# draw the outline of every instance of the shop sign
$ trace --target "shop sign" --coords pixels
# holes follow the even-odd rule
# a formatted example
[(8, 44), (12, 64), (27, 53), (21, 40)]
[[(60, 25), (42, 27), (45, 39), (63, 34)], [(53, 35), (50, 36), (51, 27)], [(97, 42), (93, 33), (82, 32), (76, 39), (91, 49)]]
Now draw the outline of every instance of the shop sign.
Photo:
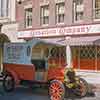
[(97, 24), (93, 25), (87, 25), (77, 26), (67, 27), (55, 28), (41, 29), (37, 30), (19, 31), (18, 34), (18, 38), (22, 38), (37, 37), (42, 37), (57, 36), (67, 35), (82, 34), (95, 33), (99, 33), (100, 31), (100, 24)]

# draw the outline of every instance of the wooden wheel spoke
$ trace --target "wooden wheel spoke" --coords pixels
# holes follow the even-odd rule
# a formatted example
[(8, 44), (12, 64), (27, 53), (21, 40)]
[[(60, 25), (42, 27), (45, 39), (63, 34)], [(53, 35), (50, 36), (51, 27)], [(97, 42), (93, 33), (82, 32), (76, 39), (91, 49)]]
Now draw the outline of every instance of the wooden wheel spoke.
[(50, 86), (49, 91), (51, 100), (62, 100), (62, 99), (64, 95), (64, 91), (65, 93), (63, 85), (60, 81), (53, 81)]

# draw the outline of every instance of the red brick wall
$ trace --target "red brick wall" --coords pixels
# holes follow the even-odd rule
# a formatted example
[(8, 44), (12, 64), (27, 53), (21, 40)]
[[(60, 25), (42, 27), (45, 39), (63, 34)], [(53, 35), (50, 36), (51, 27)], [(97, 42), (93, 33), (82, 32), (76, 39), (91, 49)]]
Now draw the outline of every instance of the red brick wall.
[(25, 0), (23, 3), (19, 4), (16, 2), (16, 20), (19, 24), (19, 30), (25, 29), (24, 28), (24, 13), (25, 15), (24, 10), (24, 6), (29, 5), (27, 4), (32, 4), (33, 6), (33, 2), (32, 1), (34, 0)]
[(93, 3), (92, 5), (93, 1), (92, 3), (93, 0), (84, 0), (84, 17), (85, 23), (88, 23), (92, 21), (93, 15)]
[[(46, 0), (26, 0), (21, 4), (16, 3), (16, 17), (17, 23), (18, 21), (20, 25), (19, 28), (22, 29), (24, 28), (24, 6), (31, 3), (33, 6), (33, 28), (41, 28), (40, 23), (40, 4), (42, 3), (46, 4), (43, 2)], [(73, 0), (65, 0), (65, 22), (63, 22), (67, 25), (73, 25), (78, 23), (73, 23)], [(92, 2), (92, 0), (84, 0), (84, 21), (82, 22), (80, 22), (77, 24), (88, 23), (92, 22), (92, 5), (93, 7)], [(55, 0), (47, 0), (45, 1), (49, 1), (50, 13), (50, 18), (49, 16), (50, 20), (49, 23), (49, 27), (53, 27), (58, 26), (55, 22)]]

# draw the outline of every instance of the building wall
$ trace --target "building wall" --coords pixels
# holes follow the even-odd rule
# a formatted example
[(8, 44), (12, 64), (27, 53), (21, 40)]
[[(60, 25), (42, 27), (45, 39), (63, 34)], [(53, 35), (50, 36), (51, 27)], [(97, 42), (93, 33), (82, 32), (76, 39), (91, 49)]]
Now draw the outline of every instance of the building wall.
[(9, 13), (9, 17), (11, 21), (16, 21), (16, 11), (15, 13), (16, 5), (16, 0), (10, 0), (10, 2), (9, 9), (10, 7)]
[[(16, 33), (18, 30), (18, 23), (16, 21), (16, 0), (9, 0), (8, 9), (8, 16), (4, 17), (0, 17), (0, 23), (3, 24), (1, 31), (1, 33), (2, 33), (8, 36), (9, 40), (12, 42), (18, 42), (23, 40), (19, 40), (17, 37), (17, 33)], [(2, 1), (3, 1), (4, 0), (2, 0)]]
[(72, 25), (73, 19), (73, 12), (72, 14), (73, 10), (73, 1), (71, 0), (65, 0), (65, 24), (68, 25)]
[[(4, 23), (9, 22), (16, 21), (15, 15), (16, 17), (15, 13), (16, 14), (15, 10), (16, 8), (16, 0), (9, 0), (8, 5), (8, 16), (4, 17), (0, 17), (0, 23)], [(2, 1), (3, 1), (4, 0), (2, 0)], [(5, 9), (4, 8), (4, 10), (5, 10)]]
[[(38, 32), (39, 28), (41, 32), (40, 33), (43, 34), (43, 32), (42, 28), (43, 29), (47, 29), (45, 30), (44, 31), (48, 31), (48, 27), (49, 29), (51, 26), (51, 30), (53, 27), (57, 28), (63, 26), (67, 27), (68, 26), (73, 26), (74, 28), (74, 25), (78, 25), (79, 27), (79, 25), (83, 26), (83, 24), (89, 26), (86, 24), (95, 24), (96, 26), (95, 30), (93, 29), (95, 33), (96, 31), (96, 29), (98, 25), (95, 23), (100, 23), (100, 20), (95, 20), (94, 16), (94, 12), (95, 0), (83, 0), (84, 12), (83, 16), (83, 20), (81, 21), (76, 21), (74, 20), (75, 18), (73, 6), (74, 7), (73, 1), (74, 2), (76, 1), (74, 0), (25, 0), (20, 4), (17, 3), (16, 6), (17, 7), (16, 10), (16, 19), (19, 24), (19, 30), (22, 30), (22, 34), (20, 35), (23, 35), (24, 30), (28, 30), (32, 30), (38, 33), (39, 33), (39, 30)], [(65, 16), (64, 23), (62, 24), (56, 24), (56, 15), (55, 13), (56, 7), (55, 7), (57, 2), (61, 2), (64, 1), (65, 3)], [(78, 70), (80, 68), (82, 67), (82, 69), (87, 69), (89, 68), (91, 70), (95, 70), (95, 63), (92, 58), (92, 60), (86, 60), (88, 59), (83, 60), (81, 59), (79, 63), (78, 62), (79, 59), (78, 56), (75, 56), (75, 58), (73, 58), (73, 60), (76, 68), (76, 65)], [(47, 26), (42, 25), (41, 27), (40, 20), (40, 6), (45, 5), (46, 5), (49, 4), (49, 25)], [(25, 14), (24, 8), (29, 5), (32, 4), (33, 11), (32, 22), (32, 28), (27, 28), (23, 27), (26, 26), (23, 24), (25, 24), (24, 20)], [(97, 65), (99, 66), (99, 60), (98, 59)], [(78, 64), (80, 64), (81, 62), (82, 66), (79, 66)], [(90, 30), (86, 31), (87, 34), (89, 34), (88, 31)], [(85, 65), (83, 64), (89, 64), (89, 66)], [(32, 29), (36, 29), (37, 31), (36, 31)], [(27, 37), (29, 35), (26, 35), (26, 39)], [(25, 34), (28, 32), (26, 31), (25, 31), (26, 33)], [(30, 31), (31, 34), (32, 31)], [(57, 36), (56, 39), (58, 39)], [(99, 67), (97, 68), (100, 69)], [(90, 27), (92, 27), (91, 25)], [(99, 27), (98, 29), (100, 29)], [(51, 39), (50, 37), (49, 39)], [(63, 31), (62, 32), (63, 34)], [(61, 37), (60, 38), (61, 40)]]
[(16, 4), (16, 20), (19, 24), (19, 30), (22, 29), (24, 29), (24, 23), (25, 25), (24, 20), (25, 13), (24, 15), (25, 11), (24, 13), (24, 7), (25, 7), (31, 4), (32, 6), (32, 1), (30, 0), (24, 0), (24, 2), (20, 4), (19, 5), (17, 1)]
[(84, 11), (85, 11), (84, 14), (84, 19), (85, 23), (89, 23), (90, 21), (90, 24), (93, 20), (93, 0), (84, 0), (84, 6), (85, 4)]
[[(8, 7), (8, 16), (2, 16), (4, 17), (0, 16), (0, 23), (3, 25), (0, 31), (1, 31), (0, 34), (1, 35), (2, 34), (6, 34), (3, 36), (7, 36), (11, 43), (12, 42), (21, 42), (24, 40), (20, 40), (17, 38), (18, 24), (16, 21), (16, 0), (9, 0)], [(0, 75), (3, 70), (3, 63), (2, 65), (3, 61), (3, 49), (4, 48), (0, 47)], [(4, 43), (5, 42), (9, 41), (5, 39), (6, 38), (0, 37), (3, 41), (4, 39)], [(4, 1), (5, 0), (2, 0), (4, 3), (2, 4), (6, 4), (5, 3)], [(3, 12), (7, 10), (3, 9), (4, 11)], [(1, 41), (0, 44), (2, 44)], [(1, 11), (1, 7), (0, 9)]]
[[(42, 28), (52, 27), (67, 25), (66, 26), (72, 25), (83, 24), (95, 23), (95, 21), (93, 19), (93, 1), (95, 0), (84, 0), (84, 17), (83, 21), (79, 22), (75, 22), (73, 19), (74, 16), (73, 11), (73, 0), (65, 0), (65, 16), (64, 24), (62, 25), (62, 24), (60, 25), (55, 23), (55, 6), (56, 2), (64, 1), (64, 0), (23, 0), (25, 1), (20, 4), (17, 3), (16, 6), (17, 7), (16, 14), (16, 18), (18, 23), (19, 21), (19, 30), (23, 30), (25, 29), (24, 26), (24, 7), (30, 4), (32, 4), (33, 10), (33, 17), (32, 15), (33, 21), (32, 28), (36, 29), (40, 28), (44, 27)], [(40, 6), (43, 5), (47, 4), (48, 2), (49, 4), (49, 9), (50, 13), (49, 18), (49, 25), (47, 26), (41, 26), (40, 23)]]
[(18, 27), (18, 23), (13, 22), (15, 23), (11, 22), (13, 23), (4, 24), (1, 31), (3, 32), (1, 33), (3, 33), (8, 37), (11, 42), (22, 42), (23, 40), (22, 39), (18, 39), (17, 36)]

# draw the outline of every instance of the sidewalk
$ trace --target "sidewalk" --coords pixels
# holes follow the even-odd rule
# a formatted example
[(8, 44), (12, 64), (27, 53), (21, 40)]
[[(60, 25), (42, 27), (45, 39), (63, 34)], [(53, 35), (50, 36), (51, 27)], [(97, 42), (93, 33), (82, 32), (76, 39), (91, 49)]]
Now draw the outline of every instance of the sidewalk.
[(83, 78), (90, 84), (93, 86), (93, 91), (100, 91), (100, 72), (96, 72), (86, 71), (77, 71), (76, 74)]

